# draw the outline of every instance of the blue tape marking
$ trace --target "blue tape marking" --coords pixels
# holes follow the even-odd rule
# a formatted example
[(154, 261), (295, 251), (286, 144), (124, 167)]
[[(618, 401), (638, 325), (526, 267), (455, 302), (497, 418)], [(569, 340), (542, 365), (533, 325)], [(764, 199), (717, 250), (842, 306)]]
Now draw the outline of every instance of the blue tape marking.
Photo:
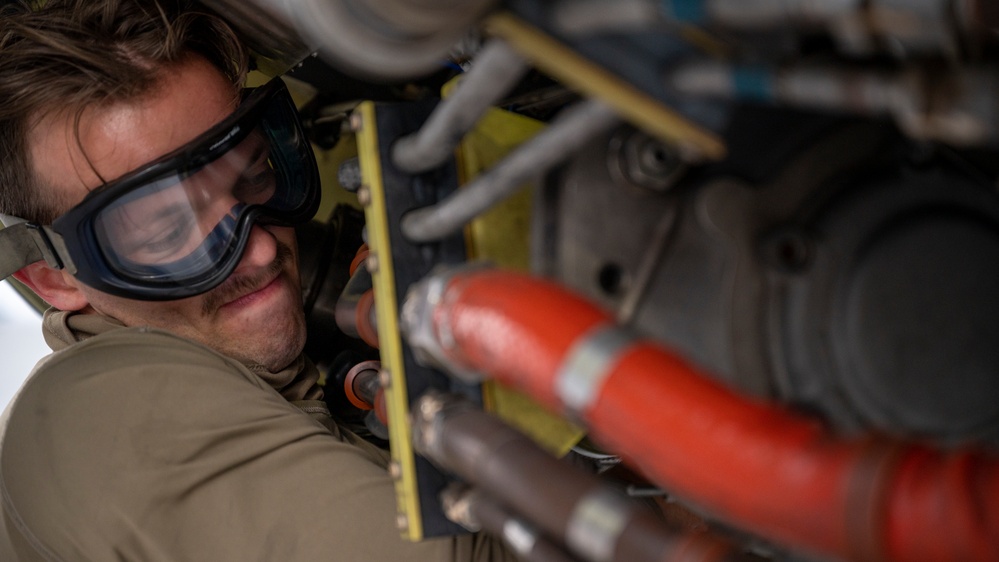
[(735, 93), (738, 98), (760, 101), (773, 101), (775, 96), (773, 74), (770, 70), (760, 67), (736, 67), (733, 71), (732, 77)]
[(704, 0), (663, 0), (663, 8), (667, 14), (678, 20), (694, 24), (703, 24), (708, 22), (708, 15)]

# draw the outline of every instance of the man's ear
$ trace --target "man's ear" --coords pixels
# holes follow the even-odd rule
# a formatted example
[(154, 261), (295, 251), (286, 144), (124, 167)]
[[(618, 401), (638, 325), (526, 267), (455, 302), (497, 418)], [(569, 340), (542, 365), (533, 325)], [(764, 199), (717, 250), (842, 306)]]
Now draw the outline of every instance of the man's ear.
[(45, 301), (57, 309), (69, 311), (79, 310), (87, 306), (90, 302), (80, 289), (78, 284), (72, 276), (64, 270), (55, 269), (49, 266), (42, 260), (24, 267), (13, 275), (14, 277), (23, 283)]

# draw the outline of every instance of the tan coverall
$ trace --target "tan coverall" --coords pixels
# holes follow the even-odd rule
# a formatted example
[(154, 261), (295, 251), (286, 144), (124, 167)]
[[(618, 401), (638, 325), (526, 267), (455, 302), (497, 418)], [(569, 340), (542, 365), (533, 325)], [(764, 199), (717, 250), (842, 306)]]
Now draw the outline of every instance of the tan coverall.
[(56, 352), (40, 362), (0, 420), (0, 562), (65, 560), (208, 561), (452, 561), (517, 560), (492, 538), (473, 535), (408, 544), (395, 528), (395, 498), (383, 451), (336, 427), (321, 397), (317, 369), (303, 357), (294, 367), (275, 374), (242, 364), (201, 345), (158, 330), (123, 327), (103, 317), (50, 311), (44, 318), (45, 339)]

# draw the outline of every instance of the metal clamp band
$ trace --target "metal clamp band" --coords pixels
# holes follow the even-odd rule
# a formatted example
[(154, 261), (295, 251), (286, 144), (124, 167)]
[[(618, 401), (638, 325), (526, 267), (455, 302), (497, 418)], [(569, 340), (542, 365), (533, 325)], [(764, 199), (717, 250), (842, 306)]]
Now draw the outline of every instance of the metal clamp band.
[(512, 518), (503, 523), (502, 532), (503, 538), (508, 546), (518, 555), (523, 557), (529, 555), (534, 549), (538, 541), (538, 531), (520, 519)]
[(572, 347), (557, 374), (555, 383), (557, 392), (569, 413), (581, 417), (596, 399), (610, 373), (609, 369), (635, 341), (634, 336), (619, 327), (607, 325), (596, 328), (576, 341)]
[(617, 542), (632, 516), (632, 507), (625, 499), (608, 489), (598, 488), (579, 501), (570, 517), (566, 530), (566, 542), (570, 549), (577, 553), (586, 553), (588, 559), (597, 562), (608, 562), (612, 560)]

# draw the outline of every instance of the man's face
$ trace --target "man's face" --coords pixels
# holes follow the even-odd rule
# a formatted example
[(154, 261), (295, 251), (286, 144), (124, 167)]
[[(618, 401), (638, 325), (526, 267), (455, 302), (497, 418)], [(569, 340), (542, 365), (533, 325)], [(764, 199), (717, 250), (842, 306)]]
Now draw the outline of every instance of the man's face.
[[(84, 112), (80, 125), (77, 145), (73, 115), (61, 114), (45, 118), (30, 132), (29, 145), (34, 171), (44, 189), (55, 189), (56, 200), (69, 203), (63, 210), (81, 201), (90, 190), (141, 166), (189, 142), (233, 112), (239, 99), (229, 81), (203, 59), (193, 57), (169, 69), (149, 96)], [(198, 341), (232, 357), (261, 364), (275, 371), (295, 360), (304, 345), (305, 333), (294, 229), (259, 225), (254, 226), (244, 254), (236, 270), (223, 284), (205, 294), (181, 300), (158, 302), (131, 300), (102, 293), (71, 278), (66, 279), (87, 298), (83, 309), (113, 317), (129, 326), (150, 325)], [(128, 223), (150, 228), (157, 210), (146, 206), (129, 209)], [(253, 160), (252, 145), (245, 154), (235, 153), (233, 157)], [(140, 239), (143, 233), (137, 226), (129, 232)], [(210, 180), (197, 189), (211, 190)], [(163, 200), (163, 209), (169, 209), (172, 202)], [(150, 217), (136, 221), (137, 216)]]

